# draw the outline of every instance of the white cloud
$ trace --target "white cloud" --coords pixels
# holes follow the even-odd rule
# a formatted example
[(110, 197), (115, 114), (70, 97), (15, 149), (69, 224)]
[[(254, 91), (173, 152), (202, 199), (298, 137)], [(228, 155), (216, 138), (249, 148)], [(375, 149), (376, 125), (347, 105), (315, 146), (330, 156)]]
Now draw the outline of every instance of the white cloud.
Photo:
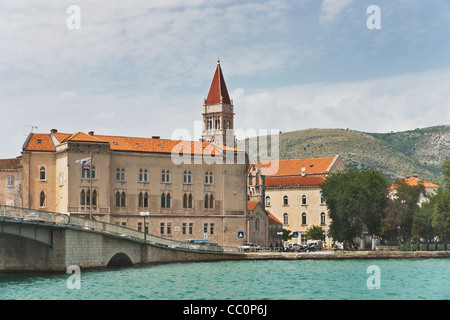
[(353, 1), (354, 0), (323, 0), (321, 5), (320, 8), (319, 20), (320, 24), (325, 25), (334, 22), (339, 14), (347, 8)]
[(322, 83), (292, 86), (263, 92), (241, 93), (235, 98), (236, 120), (243, 128), (278, 128), (285, 132), (309, 128), (347, 128), (369, 132), (380, 132), (401, 131), (424, 127), (450, 123), (450, 96), (446, 84), (450, 82), (450, 69), (444, 70), (433, 70), (417, 73), (413, 73), (381, 78), (359, 82), (353, 82), (329, 84)]

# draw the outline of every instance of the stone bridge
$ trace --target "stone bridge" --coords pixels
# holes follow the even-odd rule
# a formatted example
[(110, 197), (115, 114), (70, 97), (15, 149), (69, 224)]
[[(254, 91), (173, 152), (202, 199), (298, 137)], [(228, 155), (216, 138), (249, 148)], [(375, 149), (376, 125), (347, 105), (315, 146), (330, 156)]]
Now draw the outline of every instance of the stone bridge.
[(170, 240), (123, 227), (102, 222), (61, 214), (8, 206), (0, 206), (0, 271), (12, 272), (31, 271), (66, 271), (68, 266), (75, 265), (81, 268), (116, 266), (129, 266), (137, 264), (175, 262), (231, 260), (244, 259), (246, 254), (237, 253), (237, 248), (221, 248), (214, 247), (210, 250), (204, 247), (197, 249), (188, 248), (187, 243)]

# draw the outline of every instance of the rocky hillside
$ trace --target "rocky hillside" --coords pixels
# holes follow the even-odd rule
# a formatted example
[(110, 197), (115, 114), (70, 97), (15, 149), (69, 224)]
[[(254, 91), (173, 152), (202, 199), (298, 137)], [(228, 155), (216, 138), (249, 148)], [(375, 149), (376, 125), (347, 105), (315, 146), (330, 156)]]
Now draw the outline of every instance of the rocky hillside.
[[(409, 175), (417, 174), (426, 180), (440, 184), (442, 183), (442, 164), (445, 160), (450, 159), (450, 126), (438, 126), (402, 132), (394, 132), (381, 134), (377, 133), (368, 133), (345, 129), (310, 129), (284, 133), (280, 133), (279, 138), (280, 144), (279, 159), (333, 156), (337, 154), (341, 156), (347, 167), (370, 168), (381, 170), (386, 176), (392, 180)], [(257, 154), (253, 146), (247, 140), (247, 149), (250, 154)], [(265, 154), (259, 154), (260, 158), (264, 158)], [(270, 150), (270, 139), (268, 146)]]

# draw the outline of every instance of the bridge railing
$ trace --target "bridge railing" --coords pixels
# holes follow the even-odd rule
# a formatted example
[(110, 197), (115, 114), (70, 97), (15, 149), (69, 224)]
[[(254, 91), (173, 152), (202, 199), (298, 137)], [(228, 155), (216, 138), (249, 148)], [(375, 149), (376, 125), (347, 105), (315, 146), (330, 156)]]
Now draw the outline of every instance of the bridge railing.
[(152, 244), (158, 246), (188, 250), (207, 252), (221, 252), (234, 253), (238, 252), (238, 247), (200, 246), (191, 246), (186, 242), (178, 241), (160, 237), (117, 225), (105, 222), (87, 219), (80, 217), (68, 214), (45, 211), (12, 206), (0, 205), (0, 220), (13, 221), (20, 221), (32, 223), (39, 223), (78, 228), (88, 231), (94, 231), (121, 237), (129, 239), (136, 240)]

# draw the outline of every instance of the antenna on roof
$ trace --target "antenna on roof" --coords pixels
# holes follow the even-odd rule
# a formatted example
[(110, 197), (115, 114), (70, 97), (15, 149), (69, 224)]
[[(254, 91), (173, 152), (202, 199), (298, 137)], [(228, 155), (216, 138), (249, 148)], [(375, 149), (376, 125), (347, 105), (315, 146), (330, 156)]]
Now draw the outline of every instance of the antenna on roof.
[(33, 129), (37, 129), (39, 127), (31, 125), (27, 125), (27, 126), (31, 127), (31, 133), (33, 133)]

